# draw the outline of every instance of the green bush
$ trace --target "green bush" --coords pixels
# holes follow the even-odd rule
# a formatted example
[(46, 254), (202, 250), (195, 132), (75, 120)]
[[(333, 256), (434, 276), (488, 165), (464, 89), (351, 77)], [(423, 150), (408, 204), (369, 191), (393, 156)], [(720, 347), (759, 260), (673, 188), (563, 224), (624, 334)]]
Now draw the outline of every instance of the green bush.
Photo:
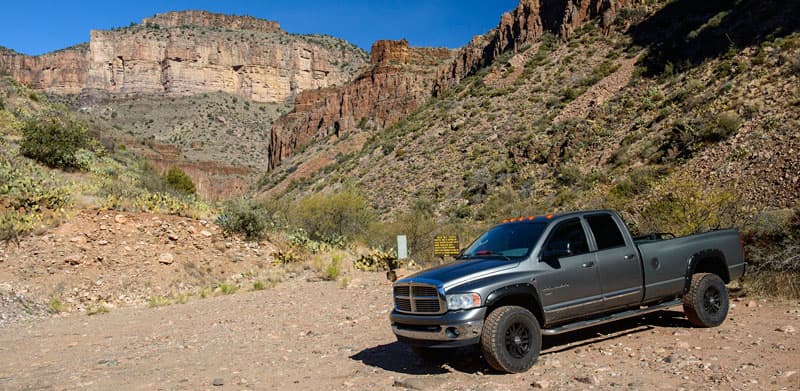
[(737, 131), (738, 131), (742, 124), (742, 120), (736, 112), (732, 111), (727, 111), (720, 114), (717, 120), (717, 131), (710, 135), (713, 142), (725, 139)]
[(674, 176), (663, 182), (655, 191), (656, 195), (641, 212), (640, 220), (644, 222), (641, 227), (644, 231), (657, 232), (670, 232), (680, 236), (699, 233), (715, 229), (726, 228), (741, 225), (743, 221), (742, 211), (738, 208), (740, 201), (731, 191), (721, 188), (711, 187), (686, 174)]
[(299, 201), (292, 211), (290, 220), (293, 224), (302, 228), (309, 233), (310, 238), (314, 240), (337, 237), (352, 239), (364, 233), (374, 217), (373, 213), (365, 198), (354, 189), (346, 189), (337, 193), (329, 194), (313, 194)]
[(22, 139), (20, 145), (20, 150), (23, 155), (36, 160), (51, 167), (63, 169), (77, 169), (81, 168), (76, 154), (80, 149), (89, 147), (89, 140), (86, 134), (86, 129), (83, 124), (74, 120), (63, 114), (57, 113), (49, 113), (32, 118), (25, 122), (22, 128)]
[(163, 175), (162, 180), (166, 186), (175, 191), (183, 194), (192, 195), (196, 194), (196, 188), (194, 183), (190, 177), (179, 167), (172, 167)]
[(255, 200), (241, 199), (227, 202), (223, 207), (223, 211), (217, 218), (217, 224), (221, 226), (225, 232), (244, 235), (247, 240), (258, 240), (264, 237), (267, 229), (275, 227), (265, 205)]
[(333, 255), (331, 262), (325, 269), (323, 278), (328, 281), (336, 281), (341, 274), (341, 263), (342, 259), (341, 256)]

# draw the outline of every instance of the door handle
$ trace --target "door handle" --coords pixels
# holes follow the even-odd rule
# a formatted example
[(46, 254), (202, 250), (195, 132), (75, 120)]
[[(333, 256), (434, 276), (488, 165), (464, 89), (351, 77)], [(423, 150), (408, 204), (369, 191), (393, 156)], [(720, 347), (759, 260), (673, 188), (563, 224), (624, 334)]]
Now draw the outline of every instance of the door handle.
[(586, 262), (588, 263), (583, 263), (582, 266), (583, 268), (587, 268), (594, 267), (595, 263), (593, 262)]
[(634, 254), (630, 254), (625, 256), (624, 255), (624, 260), (631, 260), (635, 258), (635, 255)]

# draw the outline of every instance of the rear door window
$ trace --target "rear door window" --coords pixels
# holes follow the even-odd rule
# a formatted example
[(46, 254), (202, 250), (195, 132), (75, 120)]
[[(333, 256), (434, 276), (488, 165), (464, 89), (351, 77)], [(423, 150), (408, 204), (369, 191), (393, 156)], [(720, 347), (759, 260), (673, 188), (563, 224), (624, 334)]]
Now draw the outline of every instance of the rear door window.
[(618, 226), (612, 216), (608, 214), (599, 214), (585, 217), (589, 225), (594, 237), (599, 250), (601, 250), (625, 246), (625, 240)]

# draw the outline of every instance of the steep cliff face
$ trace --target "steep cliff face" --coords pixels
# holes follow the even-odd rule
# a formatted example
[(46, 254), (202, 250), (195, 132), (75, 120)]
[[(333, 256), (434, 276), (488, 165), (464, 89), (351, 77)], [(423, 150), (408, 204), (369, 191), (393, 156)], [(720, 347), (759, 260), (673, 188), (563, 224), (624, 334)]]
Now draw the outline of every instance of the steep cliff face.
[(200, 11), (167, 13), (143, 20), (142, 24), (110, 31), (92, 31), (89, 45), (36, 57), (31, 57), (13, 53), (0, 56), (0, 67), (34, 88), (55, 93), (76, 93), (86, 90), (98, 90), (116, 94), (158, 94), (170, 96), (183, 96), (206, 92), (221, 91), (245, 97), (258, 102), (285, 102), (303, 91), (345, 84), (366, 64), (366, 54), (355, 46), (331, 37), (291, 35), (282, 30), (277, 23), (254, 18), (214, 14)]
[(56, 93), (69, 94), (79, 93), (86, 86), (87, 70), (89, 66), (88, 55), (89, 45), (83, 44), (56, 52), (34, 57), (21, 54), (8, 49), (0, 49), (0, 71), (4, 71), (14, 78), (38, 89)]
[[(269, 166), (272, 170), (279, 162), (315, 139), (352, 130), (362, 117), (381, 128), (389, 126), (415, 110), (430, 97), (443, 92), (492, 62), (504, 53), (517, 50), (533, 42), (546, 31), (566, 37), (585, 22), (601, 16), (603, 26), (609, 26), (618, 8), (629, 0), (521, 0), (516, 9), (503, 15), (497, 28), (482, 36), (478, 36), (455, 54), (439, 49), (423, 49), (409, 48), (407, 41), (377, 41), (371, 49), (371, 61), (374, 66), (346, 86), (334, 89), (312, 92), (299, 96), (294, 110), (276, 122), (272, 129), (269, 156)], [(395, 68), (398, 64), (417, 64), (417, 69)]]
[(272, 129), (269, 151), (269, 168), (273, 168), (282, 160), (317, 138), (321, 139), (333, 135), (339, 136), (351, 131), (359, 125), (376, 127), (381, 129), (394, 123), (414, 110), (430, 97), (430, 89), (435, 77), (437, 65), (451, 59), (451, 50), (445, 49), (410, 48), (407, 41), (377, 41), (371, 49), (371, 67), (346, 86), (306, 92), (297, 97), (294, 110), (278, 120)]
[(146, 18), (142, 20), (142, 25), (158, 25), (160, 28), (169, 27), (195, 26), (199, 27), (255, 31), (269, 33), (274, 33), (281, 32), (280, 24), (277, 22), (260, 19), (249, 16), (240, 16), (210, 13), (210, 12), (199, 10), (190, 10), (178, 12), (169, 12), (156, 15), (150, 18)]

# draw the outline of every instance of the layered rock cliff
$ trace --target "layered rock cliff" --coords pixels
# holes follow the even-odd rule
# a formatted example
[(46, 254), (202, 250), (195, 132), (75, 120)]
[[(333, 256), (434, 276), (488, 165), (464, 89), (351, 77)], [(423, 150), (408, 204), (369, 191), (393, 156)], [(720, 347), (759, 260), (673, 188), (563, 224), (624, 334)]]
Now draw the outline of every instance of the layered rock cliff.
[(0, 72), (7, 73), (14, 78), (38, 89), (56, 93), (69, 94), (79, 94), (86, 85), (89, 63), (88, 58), (89, 44), (82, 44), (77, 46), (39, 56), (29, 56), (6, 49), (0, 49)]
[[(482, 36), (478, 36), (455, 54), (436, 49), (409, 48), (406, 41), (378, 41), (371, 49), (372, 67), (346, 86), (303, 94), (299, 96), (294, 110), (276, 122), (272, 129), (269, 156), (269, 166), (272, 170), (284, 159), (314, 140), (354, 129), (357, 123), (371, 122), (381, 128), (389, 126), (413, 111), (428, 99), (450, 88), (507, 52), (516, 51), (532, 43), (546, 31), (565, 37), (587, 21), (600, 17), (602, 26), (609, 26), (616, 11), (629, 0), (521, 0), (516, 9), (503, 15), (497, 28)], [(398, 68), (397, 64), (425, 64), (414, 69)]]
[(54, 93), (76, 93), (88, 90), (97, 90), (115, 94), (153, 94), (182, 96), (206, 92), (222, 91), (262, 102), (282, 102), (293, 99), (300, 92), (347, 83), (366, 63), (366, 54), (355, 46), (331, 37), (293, 35), (281, 30), (278, 23), (249, 17), (222, 15), (199, 11), (185, 11), (158, 15), (143, 20), (142, 24), (109, 31), (92, 31), (89, 45), (34, 57), (8, 52), (0, 54), (0, 68), (36, 89)]
[(406, 40), (396, 41), (377, 41), (371, 49), (371, 67), (346, 86), (306, 92), (297, 97), (294, 110), (278, 120), (272, 128), (269, 151), (269, 169), (273, 168), (283, 159), (294, 154), (296, 150), (318, 138), (324, 138), (334, 134), (339, 136), (354, 129), (359, 125), (364, 126), (368, 125), (381, 129), (394, 123), (414, 110), (430, 97), (430, 88), (435, 79), (437, 66), (451, 59), (452, 52), (447, 49), (411, 48)]

